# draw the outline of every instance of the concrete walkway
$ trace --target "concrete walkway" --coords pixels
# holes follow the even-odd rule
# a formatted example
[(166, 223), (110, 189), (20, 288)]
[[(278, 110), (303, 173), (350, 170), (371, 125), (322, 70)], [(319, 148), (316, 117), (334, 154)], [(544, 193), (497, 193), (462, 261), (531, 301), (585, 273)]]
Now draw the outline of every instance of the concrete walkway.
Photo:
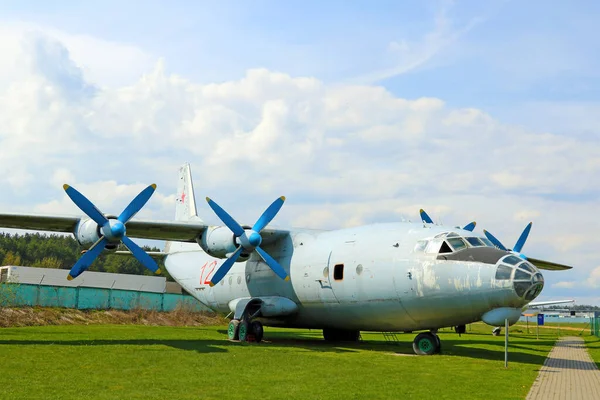
[(564, 337), (559, 339), (547, 358), (526, 398), (528, 400), (582, 400), (586, 399), (595, 400), (600, 399), (600, 372), (588, 353), (583, 339), (576, 337)]

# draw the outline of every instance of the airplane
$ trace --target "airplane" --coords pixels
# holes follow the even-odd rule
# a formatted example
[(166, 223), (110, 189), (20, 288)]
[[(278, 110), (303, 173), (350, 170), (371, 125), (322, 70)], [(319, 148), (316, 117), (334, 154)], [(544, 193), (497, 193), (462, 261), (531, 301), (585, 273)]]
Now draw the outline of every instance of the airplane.
[[(573, 267), (524, 256), (521, 251), (532, 225), (527, 227), (512, 250), (505, 247), (494, 237), (473, 233), (474, 222), (462, 228), (436, 225), (423, 210), (421, 222), (381, 223), (335, 230), (297, 229), (280, 229), (268, 227), (283, 205), (286, 197), (277, 198), (252, 225), (241, 225), (212, 199), (205, 199), (224, 225), (209, 226), (198, 216), (190, 166), (187, 162), (179, 168), (175, 221), (137, 220), (132, 217), (147, 203), (156, 188), (154, 184), (147, 187), (117, 216), (102, 213), (85, 196), (69, 185), (62, 186), (66, 193), (86, 216), (0, 213), (0, 227), (72, 233), (85, 251), (69, 272), (68, 279), (77, 279), (103, 250), (132, 255), (153, 272), (161, 273), (154, 258), (163, 258), (166, 269), (182, 287), (199, 301), (216, 312), (234, 314), (228, 326), (228, 339), (261, 342), (265, 326), (320, 329), (326, 341), (359, 341), (361, 331), (394, 332), (419, 332), (413, 341), (413, 350), (418, 356), (440, 353), (441, 342), (437, 333), (440, 328), (453, 327), (459, 333), (464, 333), (466, 324), (481, 321), (493, 326), (516, 323), (524, 307), (533, 306), (544, 285), (544, 278), (540, 270), (565, 270)], [(128, 237), (163, 240), (166, 244), (163, 252), (145, 252)], [(131, 251), (116, 251), (120, 242)]]

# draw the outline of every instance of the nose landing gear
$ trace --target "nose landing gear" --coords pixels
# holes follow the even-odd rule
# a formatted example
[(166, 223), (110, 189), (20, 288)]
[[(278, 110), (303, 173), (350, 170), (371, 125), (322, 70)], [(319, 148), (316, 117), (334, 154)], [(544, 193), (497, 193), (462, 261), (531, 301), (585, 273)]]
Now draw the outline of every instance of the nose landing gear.
[(423, 332), (418, 334), (415, 338), (413, 342), (413, 348), (414, 352), (418, 355), (432, 355), (441, 352), (441, 342), (437, 334), (430, 332)]

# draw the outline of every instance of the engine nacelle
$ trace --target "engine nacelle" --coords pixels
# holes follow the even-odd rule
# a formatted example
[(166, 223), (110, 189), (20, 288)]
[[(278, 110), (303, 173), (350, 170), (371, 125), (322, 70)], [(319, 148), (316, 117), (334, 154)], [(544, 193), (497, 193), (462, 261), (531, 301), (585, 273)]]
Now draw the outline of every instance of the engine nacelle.
[(209, 227), (199, 241), (200, 245), (204, 251), (214, 257), (221, 258), (227, 258), (227, 255), (234, 252), (237, 248), (234, 234), (226, 226), (218, 226), (216, 227)]
[[(79, 244), (85, 249), (88, 249), (95, 243), (100, 239), (100, 230), (97, 224), (93, 219), (85, 218), (80, 221), (75, 230), (74, 235)], [(105, 246), (105, 250), (112, 251), (116, 251), (119, 243), (110, 243)]]
[(74, 234), (76, 239), (80, 245), (87, 249), (93, 245), (100, 237), (99, 228), (96, 222), (92, 219), (86, 218), (87, 219), (82, 219), (76, 227)]

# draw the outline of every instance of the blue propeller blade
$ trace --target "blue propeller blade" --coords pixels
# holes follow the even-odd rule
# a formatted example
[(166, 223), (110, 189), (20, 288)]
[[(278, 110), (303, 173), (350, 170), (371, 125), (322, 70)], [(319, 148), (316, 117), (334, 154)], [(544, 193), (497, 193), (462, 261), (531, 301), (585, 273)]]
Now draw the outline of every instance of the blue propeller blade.
[(210, 286), (213, 286), (223, 279), (223, 278), (229, 271), (235, 262), (239, 257), (244, 247), (239, 246), (233, 254), (227, 259), (225, 261), (219, 268), (213, 276), (210, 281)]
[(532, 226), (532, 222), (530, 222), (526, 227), (517, 241), (515, 245), (513, 250), (519, 253), (520, 253), (527, 239)]
[(156, 274), (160, 274), (161, 272), (156, 262), (141, 248), (130, 239), (126, 236), (122, 236), (121, 240), (125, 246), (129, 249), (135, 258), (143, 265), (150, 270)]
[(507, 251), (509, 250), (496, 238), (490, 233), (488, 231), (484, 230), (483, 231), (484, 233), (487, 238), (495, 245), (502, 250)]
[(433, 224), (433, 221), (426, 212), (422, 209), (420, 209), (420, 215), (423, 222)]
[(285, 200), (285, 196), (281, 196), (270, 205), (263, 213), (255, 223), (252, 229), (257, 232), (260, 232), (263, 228), (269, 224), (279, 211), (283, 205)]
[(289, 280), (289, 276), (276, 260), (274, 259), (260, 247), (256, 247), (255, 249), (268, 266), (281, 278), (287, 281)]
[(80, 209), (100, 226), (104, 226), (108, 221), (106, 217), (83, 195), (75, 189), (67, 184), (64, 184), (63, 187), (66, 193), (71, 199)]
[(473, 231), (476, 225), (476, 222), (474, 221), (468, 224), (463, 228), (464, 230)]
[(244, 234), (244, 229), (224, 210), (216, 203), (208, 197), (206, 197), (206, 201), (207, 201), (209, 205), (225, 225), (233, 232), (236, 237), (238, 237)]
[(150, 198), (154, 192), (156, 188), (156, 184), (151, 184), (139, 193), (130, 203), (123, 211), (119, 216), (118, 220), (124, 223), (128, 222), (147, 202)]
[(107, 239), (103, 237), (92, 246), (89, 250), (85, 252), (82, 256), (71, 269), (66, 279), (71, 280), (78, 276), (87, 269), (104, 249), (107, 243)]

